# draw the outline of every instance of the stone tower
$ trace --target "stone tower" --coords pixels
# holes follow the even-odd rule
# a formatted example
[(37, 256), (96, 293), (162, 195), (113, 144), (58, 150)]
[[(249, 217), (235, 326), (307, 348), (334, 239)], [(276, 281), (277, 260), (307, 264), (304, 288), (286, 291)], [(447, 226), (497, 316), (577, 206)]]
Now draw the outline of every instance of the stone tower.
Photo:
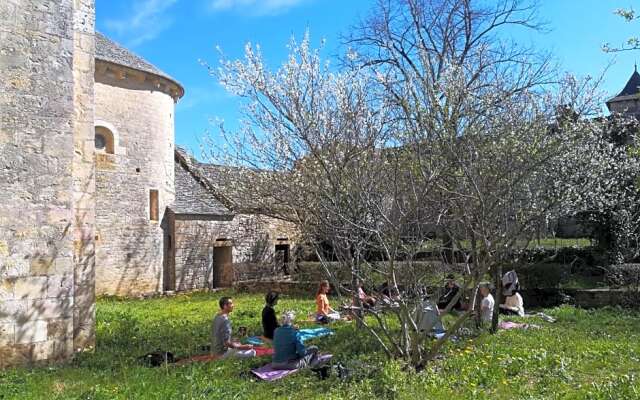
[(640, 117), (640, 75), (638, 72), (636, 67), (624, 88), (620, 93), (606, 102), (609, 111), (614, 114), (622, 114), (631, 116)]
[(91, 346), (94, 342), (95, 309), (94, 272), (94, 99), (94, 0), (6, 0), (0, 2), (0, 136), (0, 328), (0, 367), (42, 360), (66, 359), (76, 350)]
[(174, 128), (175, 102), (185, 93), (179, 82), (138, 56), (99, 33), (96, 33), (95, 108), (96, 170), (96, 294), (132, 295), (161, 292), (163, 288), (163, 267), (167, 260), (168, 249), (173, 241), (167, 226), (165, 211), (174, 200)]

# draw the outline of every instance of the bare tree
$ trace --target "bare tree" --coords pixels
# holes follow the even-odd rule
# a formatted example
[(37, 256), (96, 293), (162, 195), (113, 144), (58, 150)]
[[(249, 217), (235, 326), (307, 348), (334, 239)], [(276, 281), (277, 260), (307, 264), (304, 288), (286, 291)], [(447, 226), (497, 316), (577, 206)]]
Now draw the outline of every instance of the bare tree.
[[(352, 49), (348, 64), (372, 70), (394, 105), (395, 115), (403, 135), (397, 139), (405, 146), (414, 148), (418, 168), (414, 178), (428, 191), (421, 194), (422, 200), (438, 206), (431, 209), (432, 218), (473, 263), (471, 285), (475, 289), (488, 270), (493, 272), (498, 288), (502, 265), (506, 263), (515, 248), (526, 244), (540, 223), (571, 207), (586, 207), (567, 198), (563, 183), (570, 181), (562, 174), (575, 173), (584, 184), (578, 189), (587, 191), (587, 184), (599, 184), (582, 170), (557, 168), (562, 163), (595, 157), (601, 146), (599, 121), (585, 119), (597, 115), (602, 103), (597, 90), (598, 80), (579, 81), (567, 76), (558, 76), (550, 56), (506, 40), (509, 29), (541, 29), (536, 19), (536, 4), (528, 1), (504, 0), (490, 3), (468, 0), (408, 0), (393, 2), (381, 0), (370, 18), (359, 24), (346, 40)], [(497, 309), (492, 329), (497, 327)], [(551, 130), (553, 123), (561, 129)], [(601, 182), (612, 182), (610, 177)]]
[[(534, 7), (515, 0), (501, 0), (492, 8), (482, 8), (467, 0), (406, 0), (397, 2), (379, 1), (371, 17), (360, 25), (349, 39), (352, 48), (345, 56), (345, 66), (340, 70), (332, 69), (309, 44), (308, 36), (299, 44), (292, 40), (290, 57), (277, 72), (268, 70), (258, 48), (247, 44), (244, 61), (223, 61), (219, 70), (211, 70), (231, 92), (245, 99), (244, 125), (237, 133), (221, 129), (225, 144), (218, 147), (213, 140), (207, 148), (215, 161), (244, 166), (242, 176), (229, 175), (228, 192), (268, 214), (294, 222), (312, 245), (331, 276), (321, 244), (328, 243), (341, 268), (350, 271), (353, 294), (358, 279), (371, 286), (384, 280), (394, 299), (380, 309), (355, 316), (390, 357), (399, 357), (416, 366), (434, 357), (445, 342), (474, 312), (473, 306), (459, 316), (441, 339), (432, 341), (422, 332), (416, 310), (422, 296), (418, 289), (428, 270), (416, 268), (412, 261), (423, 248), (429, 231), (436, 229), (446, 233), (463, 256), (465, 276), (461, 293), (471, 291), (473, 302), (480, 281), (491, 271), (497, 279), (514, 249), (525, 245), (542, 221), (606, 200), (606, 191), (635, 166), (602, 140), (600, 119), (588, 119), (598, 110), (597, 82), (554, 76), (548, 57), (501, 40), (500, 31), (509, 26), (536, 28)], [(608, 169), (614, 160), (623, 162), (621, 169)]]

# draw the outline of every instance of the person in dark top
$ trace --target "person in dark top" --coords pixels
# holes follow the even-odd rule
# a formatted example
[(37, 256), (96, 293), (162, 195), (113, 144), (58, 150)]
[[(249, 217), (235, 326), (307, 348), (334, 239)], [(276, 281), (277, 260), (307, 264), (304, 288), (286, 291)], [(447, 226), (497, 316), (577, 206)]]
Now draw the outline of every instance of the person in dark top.
[[(437, 306), (439, 310), (444, 310), (449, 304), (456, 296), (460, 290), (459, 286), (455, 280), (455, 278), (451, 273), (447, 277), (445, 286), (443, 292), (441, 296), (438, 300)], [(452, 306), (452, 310), (462, 310), (461, 295)]]
[(279, 297), (279, 293), (271, 291), (266, 294), (265, 299), (266, 304), (262, 311), (262, 316), (263, 336), (268, 339), (273, 340), (274, 334), (275, 329), (279, 327), (277, 320), (276, 315), (274, 308), (277, 303)]

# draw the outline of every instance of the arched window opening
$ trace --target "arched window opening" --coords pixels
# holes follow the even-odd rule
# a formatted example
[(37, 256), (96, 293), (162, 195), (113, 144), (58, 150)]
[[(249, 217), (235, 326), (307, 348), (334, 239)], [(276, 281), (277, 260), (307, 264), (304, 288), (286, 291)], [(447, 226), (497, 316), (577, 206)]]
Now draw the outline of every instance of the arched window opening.
[(111, 131), (106, 128), (98, 125), (95, 129), (95, 146), (96, 152), (100, 152), (108, 154), (114, 154), (114, 137)]

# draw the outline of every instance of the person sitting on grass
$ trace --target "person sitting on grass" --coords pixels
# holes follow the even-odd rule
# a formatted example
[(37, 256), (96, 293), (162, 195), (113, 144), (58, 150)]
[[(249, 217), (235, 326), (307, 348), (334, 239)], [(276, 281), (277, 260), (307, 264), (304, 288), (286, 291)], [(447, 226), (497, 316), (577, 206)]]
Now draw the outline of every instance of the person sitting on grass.
[(512, 295), (505, 296), (504, 304), (499, 304), (499, 310), (500, 314), (511, 315), (516, 315), (522, 317), (526, 314), (525, 313), (523, 303), (523, 299), (519, 293), (514, 291)]
[(399, 300), (399, 296), (396, 289), (390, 285), (389, 281), (385, 281), (377, 288), (376, 292), (380, 294), (380, 302), (385, 305), (390, 306), (397, 305), (397, 301)]
[(265, 295), (265, 300), (266, 304), (262, 311), (262, 317), (263, 335), (266, 339), (273, 340), (274, 334), (275, 329), (279, 327), (277, 320), (276, 315), (274, 308), (277, 303), (279, 296), (277, 292), (270, 291)]
[(486, 323), (491, 323), (493, 317), (493, 313), (495, 302), (494, 298), (490, 292), (490, 287), (489, 283), (481, 283), (479, 287), (479, 291), (482, 298), (480, 308), (481, 320)]
[(499, 305), (499, 312), (502, 314), (523, 316), (525, 315), (524, 311), (523, 300), (520, 294), (517, 292), (520, 288), (518, 276), (514, 270), (506, 272), (502, 278), (502, 286), (503, 294), (505, 298), (504, 303)]
[[(458, 294), (460, 290), (460, 287), (457, 283), (453, 274), (449, 274), (446, 279), (446, 281), (442, 296), (438, 300), (437, 306), (440, 311), (445, 310), (449, 304)], [(452, 310), (460, 311), (463, 309), (461, 296), (459, 296), (455, 303), (452, 306)]]
[(274, 353), (272, 357), (272, 365), (273, 369), (288, 370), (298, 369), (317, 365), (318, 348), (314, 346), (305, 347), (298, 335), (296, 330), (293, 325), (295, 317), (295, 312), (288, 311), (283, 314), (282, 321), (282, 325), (275, 330), (273, 342)]
[(372, 296), (367, 295), (363, 288), (362, 287), (362, 283), (358, 279), (357, 284), (357, 296), (363, 308), (371, 308), (375, 307), (376, 303), (376, 298)]
[(318, 290), (316, 294), (316, 321), (320, 323), (325, 324), (340, 319), (340, 314), (336, 311), (331, 308), (328, 299), (327, 295), (330, 290), (330, 286), (328, 281), (325, 280), (320, 282)]
[(232, 340), (232, 327), (229, 318), (229, 314), (233, 311), (234, 305), (231, 297), (222, 297), (219, 301), (220, 312), (214, 317), (212, 325), (212, 343), (211, 350), (212, 354), (225, 358), (235, 357), (236, 358), (248, 358), (256, 356), (256, 352), (251, 344), (242, 344)]
[(438, 308), (434, 305), (425, 290), (423, 293), (423, 300), (417, 308), (416, 311), (415, 321), (419, 331), (424, 334), (441, 334), (445, 332)]

